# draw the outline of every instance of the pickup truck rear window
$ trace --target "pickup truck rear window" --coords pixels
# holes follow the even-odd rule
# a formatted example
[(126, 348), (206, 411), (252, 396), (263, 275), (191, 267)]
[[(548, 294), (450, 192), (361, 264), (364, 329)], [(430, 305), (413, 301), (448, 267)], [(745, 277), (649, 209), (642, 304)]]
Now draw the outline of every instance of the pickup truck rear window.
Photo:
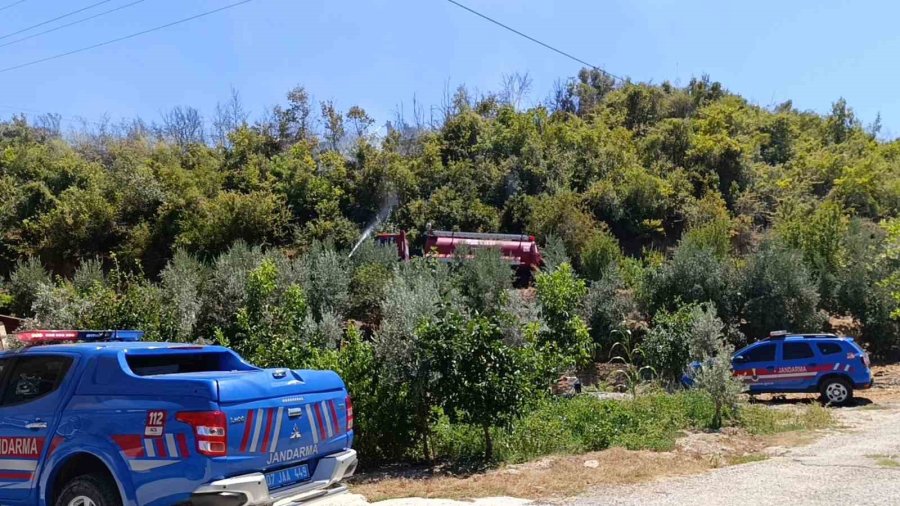
[(235, 355), (227, 352), (205, 352), (183, 353), (164, 352), (156, 354), (126, 354), (126, 361), (133, 373), (139, 376), (147, 376), (190, 373), (241, 370), (248, 370), (253, 369), (237, 359)]

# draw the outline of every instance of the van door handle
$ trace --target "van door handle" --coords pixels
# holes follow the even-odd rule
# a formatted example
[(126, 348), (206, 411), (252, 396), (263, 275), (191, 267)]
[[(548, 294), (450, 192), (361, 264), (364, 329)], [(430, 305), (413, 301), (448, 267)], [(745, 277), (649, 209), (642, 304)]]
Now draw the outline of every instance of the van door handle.
[(25, 427), (26, 429), (35, 430), (47, 429), (48, 425), (47, 422), (41, 421), (36, 421), (26, 424)]

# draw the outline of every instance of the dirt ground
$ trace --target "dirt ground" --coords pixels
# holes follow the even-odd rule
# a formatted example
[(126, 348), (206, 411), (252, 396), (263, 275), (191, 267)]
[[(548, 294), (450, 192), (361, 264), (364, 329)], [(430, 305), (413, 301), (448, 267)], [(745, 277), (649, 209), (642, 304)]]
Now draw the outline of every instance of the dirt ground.
[(766, 449), (767, 460), (725, 467), (690, 476), (661, 478), (643, 483), (619, 486), (594, 487), (576, 496), (561, 500), (544, 500), (536, 503), (575, 506), (601, 504), (628, 505), (657, 505), (686, 504), (721, 505), (762, 503), (773, 504), (848, 505), (896, 505), (900, 496), (900, 377), (900, 366), (875, 367), (876, 388), (857, 393), (859, 400), (854, 406), (833, 410), (839, 426), (825, 431), (808, 444)]
[[(466, 476), (424, 476), (420, 473), (360, 476), (351, 483), (351, 493), (335, 500), (334, 505), (353, 506), (373, 503), (388, 506), (439, 506), (455, 504), (472, 504), (471, 499), (481, 498), (477, 504), (523, 504), (531, 502), (594, 504), (603, 496), (602, 502), (607, 503), (606, 491), (619, 491), (621, 502), (639, 504), (653, 498), (652, 486), (715, 473), (739, 464), (748, 464), (747, 468), (778, 460), (808, 445), (820, 445), (823, 438), (840, 438), (847, 430), (861, 430), (869, 419), (884, 421), (896, 417), (900, 423), (900, 364), (873, 367), (876, 383), (872, 389), (857, 392), (854, 406), (832, 411), (840, 427), (816, 432), (791, 432), (769, 436), (753, 436), (739, 429), (727, 429), (717, 433), (689, 433), (680, 439), (676, 449), (670, 452), (631, 451), (620, 448), (574, 456), (551, 456), (536, 461)], [(817, 395), (794, 394), (785, 396), (762, 395), (753, 400), (770, 406), (774, 409), (792, 409), (795, 405), (817, 402)], [(877, 451), (871, 443), (868, 459), (878, 468), (900, 467), (900, 460), (891, 451)]]

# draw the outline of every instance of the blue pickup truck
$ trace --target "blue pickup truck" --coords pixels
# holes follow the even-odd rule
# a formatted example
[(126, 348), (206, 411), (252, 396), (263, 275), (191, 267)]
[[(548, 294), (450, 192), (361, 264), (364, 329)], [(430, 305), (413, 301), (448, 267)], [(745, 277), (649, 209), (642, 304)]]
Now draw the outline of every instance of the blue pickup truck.
[(353, 443), (353, 410), (345, 385), (336, 373), (329, 371), (262, 369), (250, 365), (229, 348), (213, 346), (139, 342), (141, 333), (132, 331), (33, 331), (20, 336), (25, 343), (83, 340), (92, 342), (30, 346), (0, 355), (0, 505), (81, 506), (204, 506), (291, 505), (342, 492), (341, 480), (352, 475), (358, 462)]

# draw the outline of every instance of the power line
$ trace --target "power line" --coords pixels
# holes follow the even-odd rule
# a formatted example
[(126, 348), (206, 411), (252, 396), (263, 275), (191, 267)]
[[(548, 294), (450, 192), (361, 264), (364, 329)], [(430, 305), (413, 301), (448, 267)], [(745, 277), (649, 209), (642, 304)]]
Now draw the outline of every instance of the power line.
[(611, 73), (599, 67), (577, 57), (569, 53), (550, 45), (492, 18), (473, 9), (454, 0), (446, 0), (450, 3), (475, 15), (518, 35), (528, 40), (566, 57), (583, 65), (594, 69), (614, 79), (625, 82), (626, 79)]
[(238, 2), (194, 15), (138, 32), (92, 45), (47, 57), (0, 69), (0, 73), (4, 73), (10, 71), (37, 64), (57, 59), (98, 48), (133, 38), (203, 17), (229, 9), (251, 2), (252, 0), (243, 0)]
[(0, 11), (2, 11), (8, 9), (17, 5), (25, 2), (27, 0), (19, 0), (10, 4), (0, 7)]
[(104, 0), (73, 11), (64, 14), (51, 19), (22, 29), (11, 33), (0, 36), (0, 39), (4, 39), (24, 32), (53, 22), (64, 18), (87, 10), (99, 5), (109, 2), (113, 0)]
[(0, 48), (12, 45), (37, 37), (65, 28), (75, 25), (103, 16), (135, 5), (143, 2), (146, 0), (138, 0), (85, 18), (65, 24), (40, 32), (11, 41), (6, 43), (0, 44)]

